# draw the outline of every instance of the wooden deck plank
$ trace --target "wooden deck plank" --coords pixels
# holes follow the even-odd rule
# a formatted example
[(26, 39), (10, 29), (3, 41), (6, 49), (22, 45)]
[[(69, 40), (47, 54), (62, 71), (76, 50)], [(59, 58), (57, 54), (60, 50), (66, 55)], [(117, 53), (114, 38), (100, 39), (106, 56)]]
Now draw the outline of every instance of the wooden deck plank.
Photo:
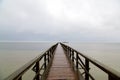
[(66, 56), (67, 55), (65, 55), (63, 50), (61, 46), (59, 44), (58, 46), (55, 53), (52, 65), (48, 74), (47, 80), (77, 80), (76, 76)]

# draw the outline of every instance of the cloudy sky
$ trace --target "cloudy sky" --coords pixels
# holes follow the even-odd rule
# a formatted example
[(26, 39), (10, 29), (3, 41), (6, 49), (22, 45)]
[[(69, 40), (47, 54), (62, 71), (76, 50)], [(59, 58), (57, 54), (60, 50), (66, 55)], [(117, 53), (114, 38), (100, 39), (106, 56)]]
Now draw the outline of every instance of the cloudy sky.
[(71, 41), (90, 42), (120, 42), (120, 0), (0, 0), (0, 41)]

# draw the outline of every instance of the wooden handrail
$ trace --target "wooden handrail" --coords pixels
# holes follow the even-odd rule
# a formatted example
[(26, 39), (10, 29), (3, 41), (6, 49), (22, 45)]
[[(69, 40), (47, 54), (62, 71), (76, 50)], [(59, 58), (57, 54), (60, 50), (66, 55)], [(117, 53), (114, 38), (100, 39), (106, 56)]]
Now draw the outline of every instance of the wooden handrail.
[[(45, 67), (47, 67), (51, 64), (49, 64), (52, 59), (54, 55), (53, 54), (58, 44), (58, 43), (52, 46), (44, 52), (42, 53), (41, 54), (30, 61), (19, 69), (3, 80), (22, 80), (22, 77), (26, 71), (27, 72), (34, 64), (36, 66), (33, 67), (33, 71), (37, 72), (36, 73), (35, 78), (33, 79), (38, 80), (42, 78), (43, 77), (38, 77), (41, 75), (37, 75), (40, 73), (39, 64), (40, 61), (42, 61), (40, 60), (44, 58), (44, 62), (43, 65), (45, 63), (44, 68), (45, 70), (44, 71), (45, 73), (46, 69)], [(46, 59), (46, 55), (48, 58), (49, 59)]]
[[(89, 80), (90, 77), (92, 79), (90, 80), (95, 80), (93, 76), (89, 73), (90, 68), (89, 67), (89, 63), (91, 63), (97, 67), (102, 70), (106, 73), (108, 74), (108, 80), (120, 80), (120, 73), (116, 71), (111, 68), (110, 68), (102, 63), (82, 53), (81, 53), (78, 51), (65, 44), (61, 43), (60, 43), (62, 46), (64, 50), (73, 64), (74, 67), (77, 72), (78, 70), (79, 71), (79, 66), (81, 66), (80, 70), (81, 69), (82, 69), (85, 71), (80, 75), (80, 73), (78, 72), (78, 76), (79, 74), (81, 77), (81, 75), (85, 74), (85, 75), (84, 79), (80, 79), (83, 80)], [(44, 52), (42, 53), (38, 56), (33, 59), (19, 69), (3, 80), (22, 80), (22, 77), (24, 74), (26, 72), (33, 66), (32, 70), (35, 72), (35, 77), (34, 75), (33, 80), (44, 80), (46, 79), (46, 75), (48, 72), (52, 62), (54, 56), (54, 52), (58, 44), (58, 43), (52, 46)], [(85, 61), (84, 61), (80, 58), (83, 57)], [(43, 61), (43, 63), (40, 63), (40, 61)]]
[[(78, 67), (78, 59), (79, 59), (81, 55), (85, 60), (84, 62), (85, 62), (84, 66), (82, 61), (82, 65), (86, 68), (84, 69), (85, 71), (85, 80), (89, 80), (90, 75), (89, 70), (89, 62), (93, 64), (97, 67), (102, 70), (106, 73), (108, 74), (108, 80), (120, 80), (120, 73), (111, 68), (96, 60), (84, 54), (83, 54), (69, 46), (65, 44), (61, 43), (60, 43), (66, 52), (67, 53), (69, 54), (67, 55), (71, 55), (69, 57), (71, 58), (71, 62), (72, 60), (74, 64), (74, 58), (72, 58), (76, 55), (74, 54), (78, 54), (77, 58), (78, 56), (79, 58), (78, 58), (75, 60)], [(94, 80), (93, 78), (92, 80)]]

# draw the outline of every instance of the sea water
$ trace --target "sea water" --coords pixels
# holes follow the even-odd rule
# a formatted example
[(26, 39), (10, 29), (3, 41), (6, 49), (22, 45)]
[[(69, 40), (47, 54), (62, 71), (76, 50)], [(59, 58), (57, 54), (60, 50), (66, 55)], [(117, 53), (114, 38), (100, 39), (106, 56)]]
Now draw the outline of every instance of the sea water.
[[(50, 46), (54, 44), (55, 43), (45, 42), (0, 42), (0, 80), (2, 80), (18, 69), (34, 58), (50, 47)], [(31, 74), (26, 74), (29, 75)]]
[[(67, 45), (69, 45), (78, 51), (93, 58), (94, 59), (95, 59), (100, 62), (113, 69), (119, 72), (120, 72), (120, 43), (70, 43)], [(90, 63), (91, 70), (90, 68), (90, 72), (96, 80), (107, 80), (108, 76), (107, 74), (99, 69), (95, 66), (91, 64)]]
[[(44, 51), (52, 45), (55, 43), (51, 42), (53, 43), (49, 42), (0, 42), (0, 80), (1, 80), (8, 76), (15, 71), (28, 62), (38, 55), (41, 54), (42, 51)], [(82, 53), (92, 57), (93, 58), (116, 70), (116, 71), (120, 72), (120, 43), (67, 43), (67, 45), (69, 45), (75, 49), (81, 52)], [(90, 64), (91, 70), (90, 68), (90, 72), (96, 80), (107, 80), (107, 74), (103, 72), (94, 66), (95, 65)], [(33, 76), (31, 75), (35, 73), (31, 73), (32, 74), (27, 74), (27, 76)], [(28, 78), (25, 78), (25, 80), (28, 80)], [(29, 73), (31, 72), (27, 72)]]

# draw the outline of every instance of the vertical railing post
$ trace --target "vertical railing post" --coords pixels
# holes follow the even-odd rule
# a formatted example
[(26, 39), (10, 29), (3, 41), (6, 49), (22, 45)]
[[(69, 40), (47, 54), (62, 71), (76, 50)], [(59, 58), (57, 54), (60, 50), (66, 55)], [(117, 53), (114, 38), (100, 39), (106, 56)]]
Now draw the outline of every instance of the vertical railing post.
[(49, 53), (51, 54), (52, 53), (50, 48)]
[(62, 45), (64, 48), (67, 53), (68, 51), (68, 47), (67, 47), (63, 45)]
[(67, 46), (64, 47), (68, 50), (66, 51), (69, 52), (69, 47)]
[(89, 60), (87, 59), (85, 59), (85, 68), (87, 72), (85, 72), (85, 80), (89, 80), (89, 73), (88, 75), (89, 71)]
[(78, 53), (76, 51), (76, 69), (78, 69)]
[(71, 50), (68, 46), (68, 55), (70, 55), (71, 54)]
[(47, 52), (48, 56), (48, 62), (49, 64), (49, 60), (50, 58), (49, 59), (50, 54), (49, 56), (49, 51)]
[(110, 75), (108, 75), (108, 80), (117, 80), (115, 78)]
[[(36, 75), (39, 71), (39, 62), (40, 61), (36, 62)], [(37, 75), (36, 80), (39, 80), (39, 75)]]
[(49, 59), (50, 61), (51, 56), (51, 52), (49, 50), (48, 53), (49, 57), (48, 55)]
[(67, 55), (69, 50), (68, 46), (65, 46), (66, 50), (67, 50)]
[(54, 45), (51, 49), (51, 54), (52, 52), (53, 54), (55, 47)]
[(74, 51), (72, 49), (72, 61), (74, 64)]
[(74, 53), (72, 49), (71, 51), (71, 57), (70, 57), (72, 61), (73, 52)]
[(50, 48), (49, 53), (50, 54), (52, 54), (52, 50)]
[(44, 59), (44, 68), (46, 71), (46, 54), (45, 52)]
[(72, 50), (70, 49), (69, 57), (71, 58), (71, 54)]
[(22, 76), (20, 77), (19, 78), (18, 80), (22, 80)]
[(69, 51), (68, 55), (70, 55), (71, 51), (71, 50), (68, 46), (68, 53)]

